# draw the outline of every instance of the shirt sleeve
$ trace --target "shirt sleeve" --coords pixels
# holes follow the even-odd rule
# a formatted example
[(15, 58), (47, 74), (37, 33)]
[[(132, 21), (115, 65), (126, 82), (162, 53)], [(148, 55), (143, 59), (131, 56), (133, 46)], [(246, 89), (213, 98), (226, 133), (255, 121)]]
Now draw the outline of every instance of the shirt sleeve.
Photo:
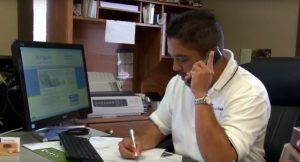
[(270, 114), (270, 104), (266, 100), (267, 95), (261, 95), (255, 96), (248, 96), (241, 98), (233, 100), (232, 101), (229, 106), (230, 108), (225, 111), (223, 120), (221, 124), (225, 130), (226, 134), (227, 134), (229, 139), (237, 152), (239, 160), (243, 159), (247, 155), (250, 153), (251, 149), (255, 142), (259, 142), (263, 145), (264, 138), (268, 121)]
[(172, 95), (174, 87), (175, 78), (174, 78), (172, 79), (171, 79), (167, 86), (165, 94), (156, 111), (155, 111), (150, 115), (150, 119), (157, 125), (160, 130), (164, 135), (168, 135), (171, 134), (172, 126), (172, 121), (171, 123), (172, 115), (172, 103), (169, 101), (172, 101)]

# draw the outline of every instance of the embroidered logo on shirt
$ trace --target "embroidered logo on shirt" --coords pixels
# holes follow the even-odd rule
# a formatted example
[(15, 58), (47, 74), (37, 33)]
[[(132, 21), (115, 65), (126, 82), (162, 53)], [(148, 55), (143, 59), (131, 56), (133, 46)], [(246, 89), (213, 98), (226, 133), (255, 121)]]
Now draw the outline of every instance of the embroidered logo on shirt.
[(224, 108), (220, 107), (217, 107), (213, 109), (216, 111), (223, 111)]

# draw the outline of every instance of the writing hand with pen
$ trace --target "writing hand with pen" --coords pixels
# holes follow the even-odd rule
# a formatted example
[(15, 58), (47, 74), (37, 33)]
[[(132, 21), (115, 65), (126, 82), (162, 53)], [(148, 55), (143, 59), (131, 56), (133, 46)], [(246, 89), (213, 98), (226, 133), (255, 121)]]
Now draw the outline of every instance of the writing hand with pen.
[(122, 157), (124, 158), (131, 159), (135, 159), (137, 162), (142, 150), (141, 143), (141, 142), (135, 139), (134, 132), (131, 128), (129, 132), (130, 138), (125, 138), (120, 142), (119, 143), (119, 151)]

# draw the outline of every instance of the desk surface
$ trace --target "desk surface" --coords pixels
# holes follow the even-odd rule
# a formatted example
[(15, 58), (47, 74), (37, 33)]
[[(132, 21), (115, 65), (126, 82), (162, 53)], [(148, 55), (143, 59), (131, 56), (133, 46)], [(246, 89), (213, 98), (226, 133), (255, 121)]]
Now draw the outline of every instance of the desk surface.
[[(3, 162), (53, 162), (41, 156), (22, 146), (21, 146), (20, 151), (20, 153), (15, 156), (0, 156), (0, 161)], [(4, 135), (4, 136), (15, 137), (21, 137), (21, 145), (26, 144), (30, 143), (41, 142), (30, 132), (12, 132), (14, 133), (9, 133)], [(92, 129), (91, 129), (91, 136), (104, 136), (108, 134)]]
[[(15, 137), (21, 137), (21, 144), (20, 153), (19, 153), (15, 156), (0, 156), (0, 162), (53, 162), (41, 156), (22, 146), (24, 144), (40, 142), (31, 132), (12, 132), (14, 133), (9, 133), (4, 135), (4, 136)], [(105, 133), (91, 128), (90, 135), (93, 136), (104, 136), (109, 135)], [(183, 157), (183, 158), (182, 162), (195, 162), (195, 161), (190, 159), (190, 158)]]

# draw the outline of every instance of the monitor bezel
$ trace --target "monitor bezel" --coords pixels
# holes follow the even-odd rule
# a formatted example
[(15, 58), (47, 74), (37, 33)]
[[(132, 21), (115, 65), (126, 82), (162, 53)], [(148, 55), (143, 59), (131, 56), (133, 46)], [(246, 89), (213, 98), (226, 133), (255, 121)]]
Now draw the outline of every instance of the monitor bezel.
[[(61, 122), (69, 119), (80, 118), (86, 118), (88, 114), (92, 112), (92, 108), (91, 104), (90, 95), (87, 72), (84, 49), (83, 45), (79, 44), (58, 43), (50, 42), (27, 41), (19, 40), (15, 40), (11, 47), (13, 60), (15, 68), (15, 72), (16, 80), (21, 90), (21, 99), (24, 111), (23, 126), (23, 130), (27, 131), (31, 131), (51, 126), (60, 126)], [(30, 113), (27, 93), (26, 89), (26, 85), (24, 73), (22, 56), (21, 51), (21, 47), (44, 48), (50, 48), (73, 49), (78, 49), (82, 50), (82, 57), (85, 76), (87, 94), (89, 99), (88, 102), (88, 107), (83, 108), (78, 110), (66, 113), (61, 114), (51, 117), (35, 121), (31, 121), (30, 117)], [(31, 125), (34, 124), (34, 127)]]

